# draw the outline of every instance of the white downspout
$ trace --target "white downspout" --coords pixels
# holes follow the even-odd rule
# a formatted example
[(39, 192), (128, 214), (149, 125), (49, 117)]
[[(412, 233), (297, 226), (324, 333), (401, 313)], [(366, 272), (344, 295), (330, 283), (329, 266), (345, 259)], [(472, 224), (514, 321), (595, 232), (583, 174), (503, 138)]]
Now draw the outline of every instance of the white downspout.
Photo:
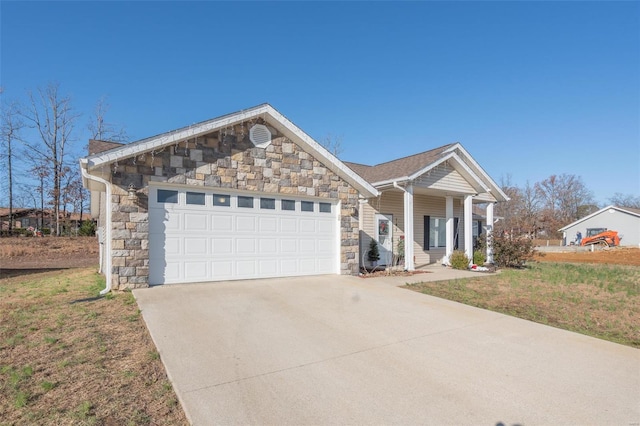
[(105, 203), (106, 216), (105, 231), (105, 241), (104, 243), (106, 254), (105, 264), (106, 263), (105, 269), (106, 287), (99, 294), (103, 295), (111, 291), (112, 268), (111, 249), (111, 238), (112, 232), (111, 219), (112, 215), (111, 208), (111, 193), (112, 195), (111, 185), (108, 181), (102, 178), (89, 174), (86, 169), (87, 163), (86, 159), (81, 159), (80, 164), (82, 176), (85, 178), (105, 185), (106, 190)]

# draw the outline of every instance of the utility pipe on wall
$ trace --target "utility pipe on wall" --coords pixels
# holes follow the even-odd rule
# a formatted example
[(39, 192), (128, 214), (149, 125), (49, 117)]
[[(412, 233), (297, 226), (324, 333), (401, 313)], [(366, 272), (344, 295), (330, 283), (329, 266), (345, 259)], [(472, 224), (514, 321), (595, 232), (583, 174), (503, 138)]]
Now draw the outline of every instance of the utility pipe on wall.
[(112, 195), (111, 185), (108, 181), (102, 178), (89, 174), (87, 170), (86, 171), (87, 164), (86, 160), (80, 160), (80, 164), (82, 176), (85, 178), (105, 185), (106, 190), (105, 203), (106, 216), (105, 231), (105, 238), (104, 245), (106, 253), (105, 263), (106, 263), (105, 271), (106, 287), (100, 292), (100, 296), (110, 292), (112, 275), (111, 242), (112, 229), (111, 222), (111, 193)]

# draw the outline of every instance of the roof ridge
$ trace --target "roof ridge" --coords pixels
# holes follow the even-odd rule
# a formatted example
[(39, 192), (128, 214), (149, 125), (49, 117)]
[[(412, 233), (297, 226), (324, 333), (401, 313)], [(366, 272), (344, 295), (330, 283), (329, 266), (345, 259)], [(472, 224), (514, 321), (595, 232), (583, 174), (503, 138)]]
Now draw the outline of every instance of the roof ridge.
[(391, 160), (371, 166), (369, 167), (377, 167), (386, 164), (416, 156), (421, 155), (449, 147), (454, 145), (458, 143), (459, 142), (453, 142), (455, 143), (451, 143), (438, 147), (418, 153), (409, 155)]

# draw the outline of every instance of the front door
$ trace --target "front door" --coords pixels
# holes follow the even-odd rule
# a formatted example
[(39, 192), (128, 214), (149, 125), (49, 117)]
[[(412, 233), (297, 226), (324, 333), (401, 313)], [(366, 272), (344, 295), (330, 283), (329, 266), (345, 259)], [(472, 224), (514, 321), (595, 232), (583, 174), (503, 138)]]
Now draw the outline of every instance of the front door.
[(392, 228), (393, 222), (393, 216), (390, 214), (376, 214), (376, 233), (375, 237), (377, 242), (380, 255), (379, 264), (391, 266), (393, 258)]

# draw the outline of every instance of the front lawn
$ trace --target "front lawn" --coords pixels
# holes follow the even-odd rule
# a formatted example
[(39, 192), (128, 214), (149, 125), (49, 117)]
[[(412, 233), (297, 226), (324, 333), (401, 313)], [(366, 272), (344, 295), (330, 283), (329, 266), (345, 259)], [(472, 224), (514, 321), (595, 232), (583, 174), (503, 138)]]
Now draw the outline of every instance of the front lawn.
[(131, 293), (110, 294), (105, 297), (98, 297), (99, 290), (104, 288), (104, 279), (95, 272), (95, 267), (29, 274), (0, 279), (0, 425), (33, 424), (179, 425), (187, 422)]
[(412, 290), (560, 328), (640, 348), (640, 267), (604, 265), (550, 263), (533, 263), (521, 270), (504, 270), (498, 275), (448, 281), (411, 284), (404, 287)]

